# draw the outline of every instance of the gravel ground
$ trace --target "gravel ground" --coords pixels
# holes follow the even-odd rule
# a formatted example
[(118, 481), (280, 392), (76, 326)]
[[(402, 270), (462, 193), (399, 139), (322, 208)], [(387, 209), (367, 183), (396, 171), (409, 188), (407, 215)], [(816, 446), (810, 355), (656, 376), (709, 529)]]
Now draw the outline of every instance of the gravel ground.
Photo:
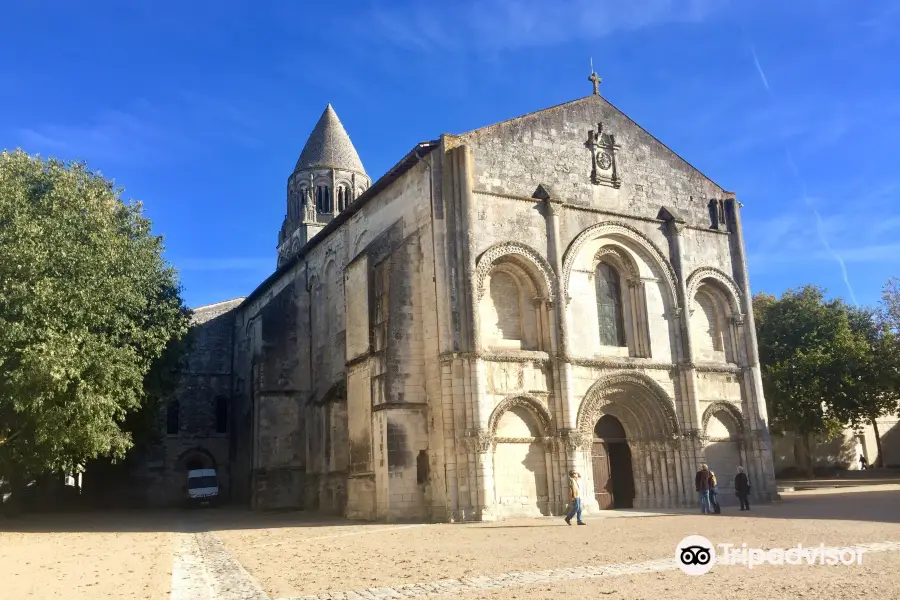
[[(235, 510), (159, 513), (117, 513), (39, 517), (0, 523), (0, 579), (3, 598), (165, 598), (197, 600), (243, 598), (289, 598), (360, 589), (408, 586), (446, 579), (496, 578), (512, 572), (532, 572), (507, 588), (484, 590), (468, 588), (457, 597), (532, 600), (569, 595), (620, 598), (696, 597), (713, 593), (718, 598), (900, 598), (900, 550), (869, 554), (856, 566), (764, 566), (749, 571), (746, 567), (717, 565), (709, 576), (691, 577), (669, 567), (642, 573), (586, 577), (604, 565), (642, 563), (673, 558), (676, 545), (687, 535), (700, 534), (715, 542), (766, 548), (827, 545), (839, 546), (900, 540), (900, 484), (809, 491), (785, 494), (783, 502), (754, 508), (749, 514), (728, 507), (723, 515), (707, 516), (696, 514), (610, 517), (615, 513), (587, 516), (587, 527), (566, 526), (560, 517), (466, 525), (360, 524), (334, 519), (312, 519), (300, 513), (258, 514)], [(555, 581), (531, 581), (537, 571), (568, 568)]]
[[(687, 535), (700, 534), (715, 542), (765, 548), (820, 545), (839, 546), (900, 539), (900, 485), (888, 485), (838, 490), (819, 490), (785, 495), (785, 500), (774, 505), (757, 507), (747, 514), (728, 508), (725, 515), (703, 516), (698, 514), (626, 518), (589, 518), (587, 527), (568, 526), (559, 518), (508, 521), (495, 524), (404, 526), (345, 526), (323, 523), (316, 527), (291, 526), (288, 522), (278, 529), (219, 531), (218, 536), (272, 598), (317, 594), (328, 591), (389, 586), (448, 578), (487, 576), (510, 572), (645, 561), (673, 556), (676, 545)], [(680, 573), (663, 575), (678, 581), (685, 577)], [(858, 576), (859, 570), (849, 570), (841, 576)], [(886, 559), (900, 562), (900, 555), (892, 554)]]
[(172, 535), (168, 527), (171, 518), (139, 513), (108, 513), (93, 515), (41, 515), (12, 520), (0, 520), (0, 598), (9, 600), (46, 598), (71, 600), (120, 599), (167, 599), (171, 583), (172, 553)]

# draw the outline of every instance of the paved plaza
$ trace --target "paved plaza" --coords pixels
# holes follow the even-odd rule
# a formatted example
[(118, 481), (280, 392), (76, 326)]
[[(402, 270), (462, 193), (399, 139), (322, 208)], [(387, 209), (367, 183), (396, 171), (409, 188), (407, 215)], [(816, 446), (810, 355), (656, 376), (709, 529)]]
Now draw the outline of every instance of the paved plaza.
[[(855, 487), (814, 489), (785, 494), (781, 502), (744, 513), (729, 507), (722, 516), (703, 516), (690, 511), (611, 511), (589, 517), (587, 527), (566, 526), (561, 517), (478, 524), (362, 524), (339, 520), (312, 520), (301, 513), (260, 514), (228, 509), (178, 512), (122, 512), (82, 515), (41, 515), (0, 522), (0, 576), (4, 598), (126, 598), (187, 600), (404, 598), (409, 597), (524, 600), (564, 597), (647, 599), (702, 597), (731, 598), (900, 598), (900, 484), (878, 484)], [(728, 543), (756, 548), (827, 547), (864, 549), (861, 565), (727, 566), (718, 563), (707, 576), (684, 575), (675, 560), (675, 548), (686, 535), (703, 535), (715, 544)]]

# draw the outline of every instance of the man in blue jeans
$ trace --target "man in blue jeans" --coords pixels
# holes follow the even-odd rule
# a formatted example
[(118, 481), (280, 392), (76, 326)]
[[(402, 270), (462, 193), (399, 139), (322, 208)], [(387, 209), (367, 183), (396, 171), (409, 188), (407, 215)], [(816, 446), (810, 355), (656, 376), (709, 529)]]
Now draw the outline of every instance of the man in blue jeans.
[(582, 519), (582, 504), (580, 480), (580, 474), (574, 470), (570, 472), (569, 486), (570, 490), (571, 508), (565, 520), (566, 524), (571, 526), (571, 519), (577, 515), (577, 525), (585, 525)]
[(695, 476), (695, 488), (699, 495), (701, 514), (711, 514), (710, 505), (710, 497), (711, 479), (708, 465), (704, 463), (700, 465), (700, 469)]

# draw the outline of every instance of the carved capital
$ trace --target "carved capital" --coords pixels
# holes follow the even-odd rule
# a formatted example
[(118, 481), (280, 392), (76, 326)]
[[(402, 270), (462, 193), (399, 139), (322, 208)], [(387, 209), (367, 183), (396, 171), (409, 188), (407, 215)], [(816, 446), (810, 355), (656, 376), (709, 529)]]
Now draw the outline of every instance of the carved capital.
[(735, 326), (741, 326), (744, 324), (745, 320), (745, 316), (742, 314), (737, 314), (732, 317), (732, 321)]
[(569, 452), (573, 452), (584, 449), (587, 445), (588, 441), (587, 437), (579, 430), (565, 430), (562, 435), (562, 440), (566, 450)]
[(485, 430), (477, 430), (471, 429), (466, 431), (464, 438), (464, 440), (469, 451), (479, 454), (484, 454), (489, 452), (493, 443), (493, 439), (489, 432)]

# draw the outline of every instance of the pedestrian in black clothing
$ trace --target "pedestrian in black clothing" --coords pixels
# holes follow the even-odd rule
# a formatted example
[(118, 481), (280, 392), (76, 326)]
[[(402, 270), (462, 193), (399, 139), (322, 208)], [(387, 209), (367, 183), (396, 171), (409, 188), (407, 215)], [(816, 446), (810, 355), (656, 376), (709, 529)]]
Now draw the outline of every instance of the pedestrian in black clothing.
[(740, 511), (750, 511), (749, 500), (750, 487), (748, 478), (742, 466), (737, 467), (738, 472), (734, 481), (734, 488), (741, 505)]

